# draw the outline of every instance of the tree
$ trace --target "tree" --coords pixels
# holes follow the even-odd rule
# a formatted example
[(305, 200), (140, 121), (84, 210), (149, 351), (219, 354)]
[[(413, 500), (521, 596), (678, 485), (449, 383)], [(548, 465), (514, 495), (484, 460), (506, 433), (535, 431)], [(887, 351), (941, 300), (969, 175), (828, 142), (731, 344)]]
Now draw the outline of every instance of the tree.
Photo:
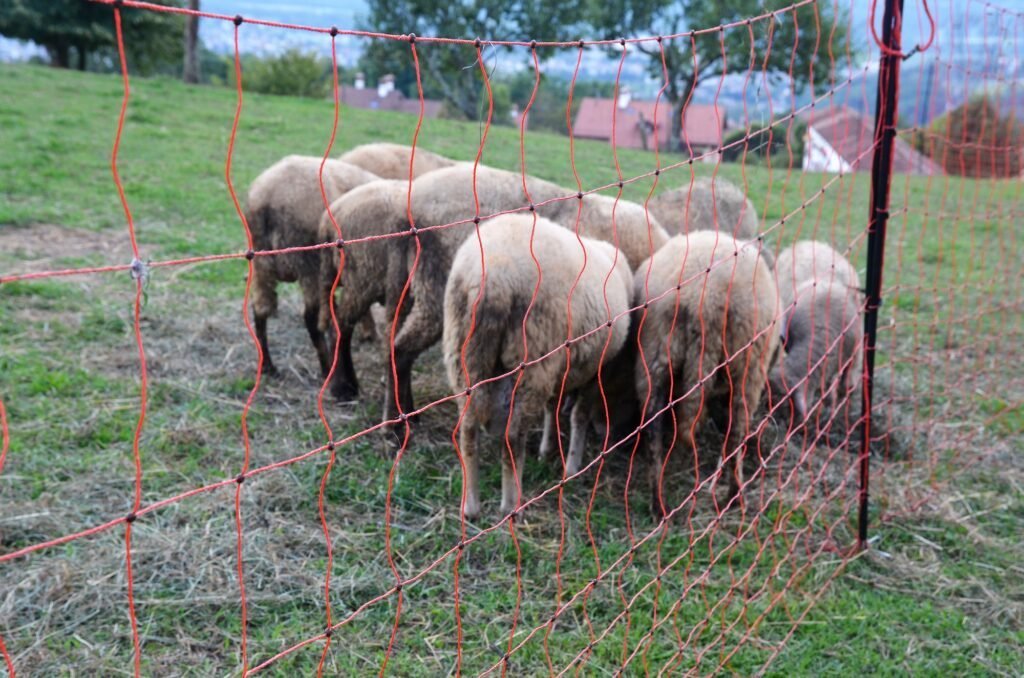
[[(183, 82), (194, 84), (200, 83), (200, 63), (198, 53), (198, 39), (199, 15), (190, 15), (185, 18)], [(196, 12), (200, 11), (200, 0), (189, 0), (188, 8)]]
[[(563, 77), (546, 75), (542, 72), (541, 81), (529, 113), (529, 126), (531, 130), (543, 129), (567, 135), (566, 109), (571, 81)], [(503, 79), (509, 88), (511, 101), (518, 106), (519, 110), (524, 110), (529, 103), (535, 85), (535, 75), (532, 69), (525, 69)], [(613, 83), (577, 80), (574, 88), (571, 115), (573, 120), (583, 98), (587, 96), (613, 96)]]
[[(671, 148), (679, 148), (684, 105), (701, 84), (721, 77), (723, 73), (754, 73), (759, 85), (763, 74), (774, 86), (788, 86), (791, 72), (793, 87), (800, 88), (813, 80), (820, 92), (834, 65), (827, 55), (830, 43), (835, 54), (845, 51), (848, 22), (842, 17), (834, 16), (829, 3), (812, 3), (779, 12), (772, 18), (750, 23), (752, 42), (746, 19), (789, 7), (789, 0), (592, 0), (587, 9), (588, 20), (603, 38), (668, 35), (734, 23), (740, 24), (725, 31), (713, 31), (695, 36), (692, 43), (689, 36), (663, 40), (667, 85), (663, 96), (673, 105), (673, 118), (670, 138)], [(660, 82), (664, 79), (659, 42), (630, 43), (627, 49), (637, 50), (648, 57), (650, 73)]]
[[(69, 68), (74, 54), (76, 67), (85, 71), (92, 55), (108, 54), (116, 47), (113, 14), (110, 6), (81, 0), (4, 0), (0, 5), (0, 34), (8, 37), (36, 42), (48, 52), (51, 63), (54, 67)], [(180, 60), (181, 41), (173, 36), (180, 35), (180, 17), (158, 12), (125, 8), (122, 12), (122, 24), (129, 61), (133, 68), (141, 72), (148, 72), (168, 60)], [(157, 4), (174, 5), (177, 0), (156, 0)]]
[[(474, 0), (470, 2), (452, 2), (448, 0), (368, 0), (366, 28), (373, 31), (401, 35), (412, 33), (423, 36), (435, 36), (528, 41), (550, 33), (552, 27), (564, 24), (564, 16), (575, 16), (581, 0), (567, 0), (557, 3), (535, 0), (512, 2), (505, 0)], [(472, 44), (445, 44), (423, 41), (416, 44), (425, 96), (443, 96), (451, 109), (471, 120), (486, 114), (486, 96), (476, 58), (476, 50)], [(396, 86), (408, 96), (417, 96), (415, 72), (408, 42), (375, 38), (368, 47), (361, 61), (361, 67), (373, 81), (388, 72), (396, 76)], [(484, 54), (487, 60), (504, 58), (510, 49), (498, 47), (495, 55), (489, 47)], [(528, 56), (528, 50), (520, 47), (515, 50), (517, 57)], [(545, 51), (538, 50), (539, 59)]]

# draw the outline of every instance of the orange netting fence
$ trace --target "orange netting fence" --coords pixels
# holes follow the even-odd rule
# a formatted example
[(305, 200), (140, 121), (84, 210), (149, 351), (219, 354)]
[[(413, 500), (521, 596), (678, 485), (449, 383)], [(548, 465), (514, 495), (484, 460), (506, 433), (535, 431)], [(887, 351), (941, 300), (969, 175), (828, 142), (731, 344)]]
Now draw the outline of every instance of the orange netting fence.
[[(727, 24), (677, 34), (616, 40), (502, 41), (388, 34), (292, 25), (201, 12), (204, 20), (234, 22), (236, 103), (223, 176), (240, 225), (238, 250), (143, 262), (132, 211), (118, 172), (121, 139), (132, 100), (120, 18), (124, 12), (189, 12), (142, 2), (95, 0), (112, 6), (125, 87), (110, 162), (131, 242), (131, 262), (2, 274), (0, 285), (61, 277), (129, 274), (135, 292), (132, 319), (139, 385), (131, 448), (135, 474), (124, 512), (99, 514), (82, 529), (59, 529), (1, 545), (0, 566), (12, 584), (25, 564), (48, 554), (75, 563), (76, 550), (112, 547), (106, 535), (123, 535), (122, 602), (130, 630), (114, 630), (108, 642), (141, 673), (156, 635), (160, 570), (132, 559), (141, 539), (157, 539), (160, 514), (209, 496), (231, 503), (235, 591), (211, 610), (224, 634), (192, 669), (340, 671), (339, 665), (380, 670), (562, 674), (591, 668), (612, 673), (755, 671), (772, 663), (869, 537), (871, 522), (911, 511), (965, 468), (1005, 448), (996, 424), (1020, 409), (1024, 375), (1016, 365), (1022, 335), (1020, 222), (1022, 151), (1018, 85), (1024, 64), (1018, 36), (1024, 14), (981, 2), (904, 10), (895, 0), (839, 40), (820, 27), (820, 15), (857, 16), (854, 5), (806, 0)], [(237, 459), (234, 474), (163, 496), (147, 496), (147, 414), (152, 398), (143, 307), (148, 283), (175, 268), (245, 259), (248, 269), (240, 319), (249, 335), (254, 376), (240, 416), (241, 446), (220, 452)], [(237, 191), (232, 169), (245, 96), (237, 36), (251, 25), (320, 34), (331, 47), (334, 115), (316, 174), (322, 238), (315, 242), (269, 240)], [(332, 195), (330, 163), (342, 118), (336, 42), (339, 35), (405, 43), (416, 72), (420, 110), (404, 181)], [(249, 420), (267, 379), (266, 319), (254, 297), (277, 260), (315, 269), (325, 303), (305, 322), (328, 358), (315, 406), (321, 441), (308, 449), (277, 449), (267, 463), (253, 463), (254, 432), (273, 448), (275, 422)], [(617, 181), (588, 187), (577, 172), (572, 99), (585, 51), (618, 48), (617, 96), (624, 64), (639, 46), (660, 56), (664, 74), (650, 127), (655, 137), (647, 171), (627, 176), (618, 162), (625, 108), (610, 106), (610, 144)], [(706, 85), (717, 119), (722, 88), (740, 86), (744, 103), (736, 134), (703, 148), (691, 143), (684, 123), (679, 148), (660, 149), (668, 71), (665, 44), (689, 45), (696, 64), (697, 41), (718, 40), (724, 53), (730, 32), (747, 36), (749, 67)], [(476, 67), (488, 102), (475, 159), (416, 177), (425, 104), (420, 75), (421, 49), (456, 44)], [(305, 576), (304, 607), (274, 613), (275, 567), (246, 538), (277, 510), (245, 496), (255, 482), (317, 462), (324, 466), (311, 478), (321, 543), (296, 542)], [(541, 48), (576, 52), (566, 109), (572, 173), (557, 186), (530, 176), (527, 120), (541, 82)], [(498, 172), (483, 165), (495, 105), (484, 51), (498, 45), (527, 54), (535, 76), (533, 93), (519, 120), (518, 172)], [(354, 315), (344, 301), (379, 285), (385, 314), (383, 417), (340, 418), (331, 394), (355, 395)], [(1, 648), (10, 673), (39, 659), (24, 630), (52, 612), (16, 586), (6, 598)], [(809, 45), (830, 74), (797, 99), (795, 54)], [(432, 469), (421, 457), (444, 454), (458, 469), (423, 498), (406, 485)], [(0, 472), (20, 461), (7, 450), (21, 423), (0, 404)], [(372, 482), (384, 490), (361, 504), (367, 523), (353, 535), (342, 507)], [(789, 73), (768, 73), (761, 66), (777, 49), (793, 52)], [(793, 44), (774, 44), (775, 27), (809, 17)], [(413, 383), (444, 381), (443, 395), (413, 404)], [(767, 101), (768, 119), (759, 122), (746, 109), (754, 90)], [(738, 165), (740, 199), (730, 208), (726, 165)], [(387, 210), (388, 219), (362, 218), (354, 196)], [(541, 446), (555, 461), (528, 463), (542, 422)], [(915, 12), (921, 36), (905, 35), (903, 13)], [(899, 75), (912, 65), (919, 77), (910, 93)], [(384, 580), (355, 576), (373, 562)], [(634, 184), (644, 188), (642, 202), (622, 197)], [(179, 571), (202, 571), (204, 562), (181, 562)], [(47, 454), (63, 454), (57, 434)], [(675, 208), (658, 206), (674, 190)]]

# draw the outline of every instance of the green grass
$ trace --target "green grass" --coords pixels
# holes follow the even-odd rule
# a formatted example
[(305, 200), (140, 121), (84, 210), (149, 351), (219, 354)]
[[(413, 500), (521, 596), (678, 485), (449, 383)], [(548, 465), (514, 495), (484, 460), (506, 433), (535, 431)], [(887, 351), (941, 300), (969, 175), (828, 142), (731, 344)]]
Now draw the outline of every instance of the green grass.
[[(639, 551), (622, 576), (622, 595), (636, 597), (628, 624), (614, 624), (587, 664), (595, 673), (621, 664), (623, 641), (642, 650), (626, 672), (634, 675), (672, 663), (678, 670), (756, 672), (769, 658), (771, 675), (1015, 674), (1023, 664), (1024, 465), (1020, 448), (1022, 396), (1019, 223), (980, 216), (993, 205), (1019, 206), (1019, 183), (896, 177), (888, 239), (878, 374), (880, 392), (897, 400), (880, 413), (881, 446), (895, 461), (875, 463), (873, 551), (848, 563), (831, 547), (851, 544), (855, 522), (856, 457), (821, 445), (804, 467), (772, 467), (764, 488), (786, 487), (763, 508), (729, 515), (709, 536), (696, 538), (714, 517), (705, 500)], [(139, 370), (132, 322), (134, 286), (126, 272), (0, 284), (0, 390), (11, 425), (11, 448), (0, 482), (0, 554), (92, 526), (128, 512), (133, 494), (132, 439), (139, 413)], [(120, 78), (0, 65), (3, 153), (0, 160), (0, 273), (128, 262), (125, 220), (110, 174), (110, 151), (122, 94)], [(152, 270), (141, 315), (150, 389), (141, 444), (144, 504), (238, 474), (244, 457), (239, 418), (253, 381), (255, 353), (241, 316), (245, 261)], [(144, 260), (240, 251), (246, 242), (224, 178), (224, 161), (235, 102), (232, 90), (134, 78), (119, 164)], [(233, 486), (188, 499), (138, 520), (132, 533), (136, 592), (146, 674), (218, 675), (238, 671), (239, 631)], [(124, 586), (123, 530), (116, 529), (0, 565), (0, 632), (23, 673), (110, 673), (132, 665)], [(244, 482), (242, 495), (251, 659), (259, 661), (323, 629), (326, 552), (318, 515), (318, 489), (327, 458), (324, 454)], [(394, 583), (384, 546), (383, 513), (391, 462), (379, 437), (367, 434), (341, 448), (324, 497), (334, 548), (331, 602), (335, 622)], [(404, 578), (419, 572), (459, 540), (460, 469), (449, 442), (456, 410), (449, 404), (426, 412), (394, 482), (392, 531), (394, 562)], [(764, 219), (772, 246), (811, 236), (852, 247), (851, 258), (862, 271), (869, 177), (804, 174), (780, 167), (697, 164), (694, 170), (746, 185)], [(249, 419), (253, 467), (283, 460), (323, 444), (326, 436), (316, 412), (317, 369), (301, 323), (297, 294), (288, 289), (270, 333), (283, 375), (263, 381)], [(561, 583), (565, 600), (596, 577), (595, 550), (605, 569), (629, 548), (627, 529), (649, 533), (642, 459), (633, 475), (628, 524), (623, 504), (628, 454), (610, 457), (590, 517), (592, 543), (585, 522), (593, 474), (567, 487)], [(473, 674), (501, 660), (516, 605), (516, 549), (505, 527), (469, 546), (460, 566), (464, 672)], [(233, 162), (232, 180), (240, 196), (261, 170), (287, 153), (322, 155), (331, 131), (331, 103), (246, 94)], [(452, 670), (457, 650), (451, 558), (403, 592), (401, 624), (388, 671), (400, 675), (435, 675)], [(524, 587), (516, 640), (548, 619), (555, 603), (560, 521), (550, 497), (518, 529)], [(393, 597), (367, 609), (336, 633), (326, 667), (338, 675), (376, 671), (384, 657), (397, 609)], [(558, 620), (547, 646), (557, 671), (589, 643), (588, 619), (598, 634), (623, 610), (615, 571), (583, 607), (579, 600)], [(357, 352), (367, 399), (355, 407), (326, 406), (336, 438), (356, 434), (379, 419), (383, 366), (377, 346), (361, 345)], [(414, 117), (343, 108), (335, 154), (368, 140), (410, 142)], [(473, 159), (481, 136), (478, 124), (427, 119), (418, 144), (462, 161)], [(573, 187), (568, 139), (531, 132), (525, 140), (528, 171)], [(578, 141), (575, 160), (585, 189), (618, 180), (611, 148), (605, 143)], [(519, 130), (493, 127), (483, 161), (518, 170)], [(435, 348), (418, 365), (416, 397), (426, 403), (447, 393)], [(543, 632), (511, 657), (513, 674), (547, 671)], [(272, 675), (310, 674), (319, 660), (320, 642), (275, 664)], [(495, 520), (499, 467), (493, 460), (482, 467), (483, 526)], [(653, 154), (621, 149), (617, 159), (626, 178), (653, 170)], [(683, 558), (662, 580), (657, 618), (673, 613), (650, 637), (656, 572), (661, 561)], [(551, 485), (553, 469), (530, 458), (524, 483), (528, 491)], [(662, 174), (661, 187), (687, 184), (689, 165)], [(643, 201), (651, 183), (627, 183), (624, 197)], [(679, 469), (671, 491), (685, 495), (687, 470)], [(829, 461), (813, 489), (808, 473)], [(678, 657), (676, 631), (692, 641)]]

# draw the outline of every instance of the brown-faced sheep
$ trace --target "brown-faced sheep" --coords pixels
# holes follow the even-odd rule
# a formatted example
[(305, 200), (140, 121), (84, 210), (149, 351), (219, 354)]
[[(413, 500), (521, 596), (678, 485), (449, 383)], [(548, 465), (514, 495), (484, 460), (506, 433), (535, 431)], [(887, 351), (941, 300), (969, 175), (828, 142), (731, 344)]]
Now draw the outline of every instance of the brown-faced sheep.
[(863, 328), (860, 316), (863, 299), (862, 293), (836, 280), (812, 279), (802, 283), (796, 292), (795, 305), (784, 312), (780, 328), (782, 344), (785, 354), (772, 371), (770, 386), (781, 402), (790, 392), (798, 426), (807, 420), (809, 399), (831, 393), (832, 407), (845, 402), (860, 371), (863, 339)]
[[(385, 303), (386, 293), (388, 249), (394, 242), (393, 238), (354, 243), (344, 249), (344, 266), (335, 297), (335, 308), (340, 334), (338, 359), (331, 385), (332, 395), (343, 401), (354, 399), (358, 393), (358, 382), (353, 363), (351, 349), (353, 334), (360, 319), (372, 318), (370, 310), (373, 303)], [(354, 240), (396, 232), (406, 225), (406, 204), (409, 184), (405, 181), (377, 180), (355, 188), (330, 204), (330, 213), (323, 211), (319, 226), (319, 242), (326, 242), (337, 239), (334, 221), (340, 226), (345, 240)], [(320, 307), (319, 328), (329, 338), (328, 345), (333, 347), (333, 332), (329, 306), (326, 302), (338, 270), (340, 255), (336, 248), (320, 250), (322, 295), (323, 302)]]
[[(420, 250), (419, 260), (403, 309), (403, 316), (393, 346), (400, 402), (404, 411), (412, 411), (411, 370), (417, 356), (442, 338), (443, 312), (436, 300), (441, 298), (455, 252), (474, 229), (473, 222), (434, 230), (424, 228), (472, 218), (474, 214), (472, 165), (465, 164), (429, 173), (412, 183), (412, 212), (418, 232), (417, 238), (402, 237), (389, 248), (387, 319), (394, 319), (398, 301), (412, 269), (419, 242)], [(527, 176), (528, 197), (524, 194), (522, 175), (480, 166), (476, 171), (481, 216), (519, 208), (532, 202), (536, 204), (571, 194), (555, 184)], [(655, 250), (667, 237), (653, 217), (649, 223), (641, 208), (633, 209), (627, 201), (619, 201), (615, 223), (619, 246), (631, 265), (652, 249), (649, 239), (653, 239)], [(579, 234), (610, 242), (612, 230), (610, 206), (615, 199), (588, 195), (584, 201), (583, 216), (579, 223)], [(570, 230), (576, 229), (578, 207), (575, 200), (561, 200), (537, 207), (537, 213)], [(393, 420), (397, 415), (393, 376), (389, 369), (383, 420)]]
[[(340, 160), (355, 165), (384, 179), (409, 180), (410, 164), (413, 148), (409, 146), (391, 143), (378, 142), (361, 145), (354, 148), (341, 156)], [(417, 146), (412, 176), (414, 179), (428, 172), (452, 166), (456, 162)]]
[[(444, 359), (450, 385), (455, 392), (516, 369), (519, 365), (562, 347), (569, 338), (582, 335), (611, 321), (611, 326), (571, 344), (566, 392), (579, 392), (598, 377), (600, 366), (615, 357), (627, 339), (632, 276), (624, 256), (607, 243), (581, 238), (550, 221), (528, 215), (499, 216), (479, 230), (480, 238), (472, 235), (458, 249), (444, 292)], [(481, 427), (508, 437), (502, 456), (502, 513), (517, 510), (524, 462), (527, 424), (541, 415), (558, 396), (566, 366), (566, 351), (560, 351), (507, 377), (477, 387), (460, 401), (469, 401), (460, 428), (460, 449), (466, 468), (464, 513), (468, 518), (479, 514), (478, 471), (478, 439)], [(594, 403), (582, 397), (575, 402), (567, 473), (573, 473), (579, 468), (585, 429), (576, 427), (587, 418), (582, 411)], [(571, 334), (568, 323), (570, 289), (572, 318)], [(515, 452), (514, 475), (511, 453)]]
[(856, 270), (846, 258), (829, 245), (819, 241), (804, 240), (797, 242), (780, 252), (775, 263), (775, 272), (780, 295), (781, 307), (784, 312), (793, 302), (796, 290), (801, 284), (809, 280), (835, 281), (852, 288), (860, 288), (859, 277)]
[(754, 205), (739, 187), (720, 177), (694, 179), (692, 186), (687, 181), (679, 188), (657, 192), (651, 199), (648, 205), (650, 211), (667, 231), (673, 235), (702, 230), (715, 230), (733, 235), (736, 239), (751, 239), (757, 236), (759, 229), (759, 219)]
[[(672, 238), (650, 261), (649, 296), (644, 292), (649, 262), (641, 263), (634, 276), (634, 306), (648, 305), (646, 316), (638, 309), (639, 356), (636, 362), (635, 379), (638, 397), (647, 403), (643, 420), (651, 459), (649, 472), (653, 513), (657, 518), (665, 515), (660, 480), (664, 463), (664, 435), (669, 414), (654, 415), (676, 399), (677, 439), (697, 455), (693, 431), (708, 408), (705, 400), (726, 397), (729, 423), (723, 461), (732, 454), (732, 471), (729, 475), (729, 501), (739, 493), (742, 483), (742, 465), (748, 433), (778, 349), (779, 334), (775, 326), (778, 306), (776, 286), (770, 270), (754, 246), (742, 247), (734, 238), (723, 233), (702, 231)], [(651, 302), (646, 301), (668, 291), (664, 297)]]
[[(253, 247), (256, 251), (314, 245), (323, 241), (318, 232), (324, 204), (320, 186), (320, 169), (323, 162), (323, 183), (328, 201), (332, 201), (353, 188), (377, 179), (375, 175), (348, 163), (314, 157), (291, 155), (284, 158), (260, 174), (251, 184), (244, 213), (253, 237)], [(322, 372), (325, 376), (330, 366), (330, 355), (318, 324), (321, 298), (320, 271), (320, 258), (316, 251), (254, 257), (251, 299), (255, 330), (263, 355), (263, 369), (271, 374), (276, 370), (270, 356), (267, 337), (267, 319), (277, 310), (277, 282), (299, 282), (303, 292), (305, 325), (317, 353)]]

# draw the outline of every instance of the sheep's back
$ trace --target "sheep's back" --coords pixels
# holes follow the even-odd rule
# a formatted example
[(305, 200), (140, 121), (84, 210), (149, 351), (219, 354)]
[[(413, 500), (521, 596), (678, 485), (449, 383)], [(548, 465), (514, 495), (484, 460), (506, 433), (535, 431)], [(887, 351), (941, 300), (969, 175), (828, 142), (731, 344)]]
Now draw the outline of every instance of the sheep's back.
[[(408, 180), (412, 155), (412, 147), (398, 144), (378, 142), (358, 146), (341, 156), (341, 160), (360, 167), (375, 174), (383, 179)], [(421, 148), (416, 148), (413, 170), (413, 179), (432, 171), (455, 165), (454, 161)]]
[(860, 288), (860, 281), (857, 271), (847, 259), (828, 244), (818, 241), (803, 240), (796, 243), (780, 252), (776, 260), (775, 271), (783, 308), (787, 307), (793, 302), (796, 289), (804, 282), (814, 279), (828, 281), (835, 281), (849, 287)]

